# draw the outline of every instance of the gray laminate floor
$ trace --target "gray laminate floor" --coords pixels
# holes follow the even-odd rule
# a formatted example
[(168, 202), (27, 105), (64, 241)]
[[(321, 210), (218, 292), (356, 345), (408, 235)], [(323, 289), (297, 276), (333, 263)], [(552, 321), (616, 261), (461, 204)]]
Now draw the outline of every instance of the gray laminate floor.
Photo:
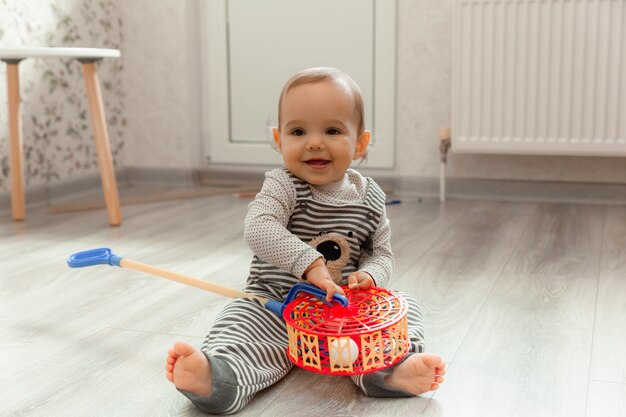
[[(443, 204), (433, 200), (403, 199), (401, 204), (388, 207), (394, 233), (392, 243), (398, 260), (391, 287), (412, 293), (425, 309), (428, 351), (440, 353), (448, 364), (447, 382), (436, 393), (413, 399), (383, 400), (364, 397), (347, 378), (329, 377), (294, 369), (284, 380), (259, 395), (240, 415), (245, 416), (536, 416), (565, 417), (626, 416), (626, 207), (618, 206), (517, 203), (451, 200)], [(163, 368), (166, 350), (181, 338), (199, 346), (218, 311), (227, 303), (228, 299), (135, 272), (106, 266), (77, 270), (66, 268), (65, 259), (73, 252), (107, 245), (121, 256), (239, 288), (244, 285), (251, 253), (242, 240), (242, 225), (248, 200), (224, 196), (125, 206), (122, 227), (110, 228), (102, 210), (53, 215), (42, 209), (29, 209), (27, 221), (13, 224), (8, 213), (0, 213), (0, 416), (202, 416), (165, 380)]]

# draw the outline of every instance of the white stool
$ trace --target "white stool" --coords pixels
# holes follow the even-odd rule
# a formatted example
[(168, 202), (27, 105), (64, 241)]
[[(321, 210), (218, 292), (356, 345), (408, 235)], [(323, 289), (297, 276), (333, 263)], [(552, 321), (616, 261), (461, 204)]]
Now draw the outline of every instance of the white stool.
[(18, 68), (20, 61), (27, 58), (60, 57), (76, 58), (82, 65), (91, 119), (92, 128), (94, 136), (103, 191), (110, 225), (115, 226), (120, 225), (122, 219), (118, 191), (115, 176), (101, 93), (96, 69), (95, 62), (103, 58), (120, 58), (120, 50), (110, 49), (78, 48), (62, 48), (43, 47), (39, 48), (0, 48), (0, 60), (4, 61), (7, 65), (8, 108), (10, 152), (10, 167), (12, 210), (13, 220), (20, 221), (25, 219), (25, 206), (23, 168), (23, 150), (22, 127), (20, 109), (19, 78)]

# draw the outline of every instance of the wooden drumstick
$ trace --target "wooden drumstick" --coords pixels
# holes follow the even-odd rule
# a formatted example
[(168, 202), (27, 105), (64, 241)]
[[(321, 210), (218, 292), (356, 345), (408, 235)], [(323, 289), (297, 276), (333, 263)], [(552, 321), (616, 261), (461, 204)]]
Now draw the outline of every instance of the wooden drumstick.
[(131, 269), (177, 282), (220, 295), (232, 298), (253, 298), (259, 300), (264, 306), (273, 311), (273, 308), (278, 307), (273, 303), (277, 303), (282, 309), (282, 303), (256, 295), (243, 292), (211, 282), (188, 276), (161, 268), (135, 261), (123, 258), (111, 252), (110, 248), (99, 248), (76, 253), (70, 256), (67, 261), (68, 267), (77, 268), (105, 264)]
[[(206, 281), (139, 262), (123, 258), (115, 254), (108, 248), (99, 248), (76, 253), (70, 256), (67, 261), (68, 266), (72, 268), (79, 268), (104, 264), (112, 266), (118, 266), (143, 272), (217, 294), (232, 298), (252, 298), (258, 300), (267, 309), (281, 316), (286, 305), (290, 302), (302, 291), (315, 295), (321, 300), (325, 300), (327, 296), (326, 291), (307, 283), (298, 283), (293, 285), (283, 302), (240, 291), (214, 283)], [(331, 299), (345, 307), (350, 303), (345, 296), (335, 293)]]

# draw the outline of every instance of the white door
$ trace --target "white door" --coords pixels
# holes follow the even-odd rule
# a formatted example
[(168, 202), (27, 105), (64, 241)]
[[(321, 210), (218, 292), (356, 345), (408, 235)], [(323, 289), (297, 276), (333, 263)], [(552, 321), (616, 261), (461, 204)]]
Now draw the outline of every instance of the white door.
[(304, 68), (315, 66), (334, 66), (350, 74), (361, 87), (364, 95), (366, 110), (366, 127), (372, 131), (374, 146), (370, 151), (366, 167), (393, 167), (395, 136), (395, 0), (212, 0), (202, 2), (203, 50), (203, 135), (209, 160), (220, 163), (265, 164), (280, 165), (280, 156), (271, 146), (270, 127), (276, 125), (278, 97), (283, 85), (292, 74)]

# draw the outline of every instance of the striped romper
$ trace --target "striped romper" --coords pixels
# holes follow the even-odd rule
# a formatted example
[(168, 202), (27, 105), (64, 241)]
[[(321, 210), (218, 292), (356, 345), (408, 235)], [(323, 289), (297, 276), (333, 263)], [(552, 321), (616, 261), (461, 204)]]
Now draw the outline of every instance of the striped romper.
[[(299, 179), (284, 168), (268, 171), (261, 191), (249, 206), (245, 227), (245, 238), (254, 253), (245, 291), (276, 300), (283, 300), (293, 284), (301, 282), (304, 271), (310, 264), (321, 256), (325, 258), (329, 271), (336, 266), (335, 282), (345, 286), (350, 273), (360, 270), (370, 273), (378, 287), (384, 287), (393, 270), (393, 257), (390, 246), (390, 230), (385, 208), (385, 194), (372, 179), (361, 176), (357, 171), (349, 169), (342, 181), (322, 186), (313, 186)], [(219, 314), (201, 349), (208, 359), (212, 370), (213, 393), (205, 398), (181, 390), (199, 409), (211, 413), (230, 414), (241, 410), (257, 393), (282, 379), (292, 367), (286, 352), (288, 340), (284, 319), (264, 308), (256, 299), (242, 298), (233, 301)], [(393, 370), (386, 370), (350, 377), (366, 395), (384, 397), (410, 396), (410, 394), (386, 387), (383, 379)], [(423, 332), (420, 308), (410, 296), (402, 294), (409, 306), (408, 321), (412, 352), (423, 352)]]

